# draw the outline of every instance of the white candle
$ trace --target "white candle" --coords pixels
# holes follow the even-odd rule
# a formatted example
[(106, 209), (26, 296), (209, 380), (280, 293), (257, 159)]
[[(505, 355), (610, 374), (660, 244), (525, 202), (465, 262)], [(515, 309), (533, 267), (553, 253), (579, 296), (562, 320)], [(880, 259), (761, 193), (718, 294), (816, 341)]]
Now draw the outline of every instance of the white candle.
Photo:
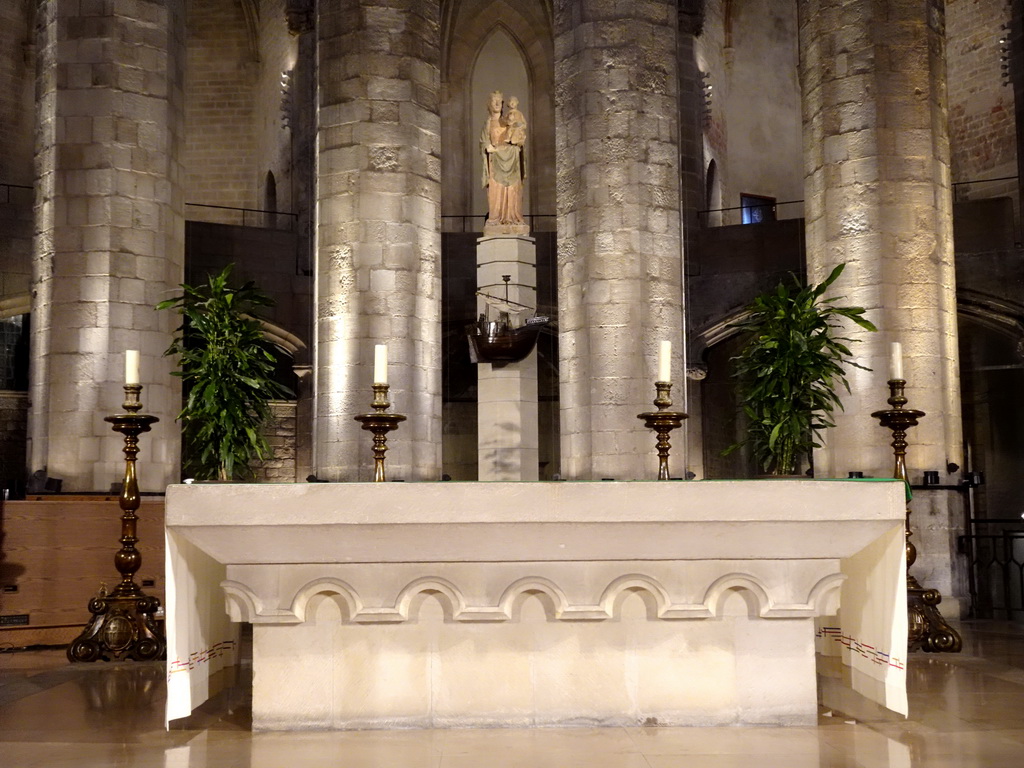
[(384, 343), (375, 345), (374, 366), (374, 376), (373, 380), (374, 384), (388, 384), (387, 373), (387, 347)]
[(136, 385), (140, 383), (139, 368), (139, 350), (126, 350), (125, 355), (125, 384), (130, 385)]
[(659, 355), (658, 378), (655, 380), (665, 382), (671, 382), (671, 341), (664, 340), (660, 342)]
[(903, 368), (902, 348), (900, 342), (892, 342), (890, 345), (890, 379), (904, 379)]

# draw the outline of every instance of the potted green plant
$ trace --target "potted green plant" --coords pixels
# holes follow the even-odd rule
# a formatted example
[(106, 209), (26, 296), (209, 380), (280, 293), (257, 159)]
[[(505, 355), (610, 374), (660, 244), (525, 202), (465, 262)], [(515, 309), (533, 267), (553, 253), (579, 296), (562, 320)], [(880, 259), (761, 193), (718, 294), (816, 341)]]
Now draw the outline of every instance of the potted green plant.
[(184, 405), (178, 417), (183, 427), (186, 471), (197, 479), (231, 480), (251, 472), (250, 463), (267, 457), (271, 450), (261, 430), (271, 414), (269, 402), (291, 396), (291, 390), (274, 380), (277, 345), (267, 339), (255, 314), (259, 307), (272, 306), (273, 302), (250, 281), (235, 289), (228, 282), (233, 264), (216, 275), (211, 275), (206, 284), (197, 286), (181, 285), (182, 295), (160, 302), (156, 309), (175, 309), (184, 319), (165, 355), (178, 356), (180, 369), (173, 373), (182, 378), (185, 391)]
[(795, 474), (800, 460), (821, 444), (817, 441), (820, 431), (835, 425), (830, 414), (842, 405), (838, 392), (840, 386), (850, 391), (843, 365), (869, 370), (855, 361), (847, 344), (854, 340), (838, 335), (842, 320), (848, 320), (869, 331), (878, 330), (864, 316), (865, 308), (837, 306), (838, 298), (823, 298), (826, 291), (839, 277), (845, 267), (844, 263), (837, 266), (821, 284), (802, 286), (794, 275), (791, 286), (780, 282), (776, 289), (757, 297), (748, 307), (746, 317), (734, 326), (750, 334), (748, 341), (734, 360), (733, 376), (738, 379), (739, 403), (749, 422), (748, 439), (729, 447), (727, 453), (749, 443), (760, 468), (773, 475)]

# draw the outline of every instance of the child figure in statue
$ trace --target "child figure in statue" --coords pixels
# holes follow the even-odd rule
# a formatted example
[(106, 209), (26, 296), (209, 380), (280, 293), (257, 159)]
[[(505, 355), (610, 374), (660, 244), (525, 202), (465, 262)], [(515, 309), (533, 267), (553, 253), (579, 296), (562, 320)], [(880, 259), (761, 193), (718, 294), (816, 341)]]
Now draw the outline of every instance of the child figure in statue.
[(523, 113), (518, 109), (519, 101), (517, 97), (511, 96), (508, 103), (509, 108), (505, 120), (507, 127), (507, 135), (509, 143), (515, 145), (524, 146), (526, 137), (526, 122)]

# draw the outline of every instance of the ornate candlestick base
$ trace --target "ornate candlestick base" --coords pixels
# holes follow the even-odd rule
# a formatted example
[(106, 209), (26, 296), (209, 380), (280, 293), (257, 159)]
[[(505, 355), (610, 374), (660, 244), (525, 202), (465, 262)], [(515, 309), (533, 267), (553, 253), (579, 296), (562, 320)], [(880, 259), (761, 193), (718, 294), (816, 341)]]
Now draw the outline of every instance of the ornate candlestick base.
[(137, 510), (141, 504), (135, 468), (138, 451), (138, 435), (149, 431), (152, 424), (158, 421), (158, 417), (137, 413), (141, 408), (139, 397), (142, 387), (137, 385), (125, 385), (126, 399), (123, 405), (125, 413), (107, 417), (105, 421), (112, 423), (112, 430), (124, 434), (126, 465), (123, 486), (119, 501), (122, 512), (120, 541), (122, 546), (115, 556), (115, 565), (122, 579), (109, 595), (103, 586), (95, 597), (90, 600), (88, 607), (93, 617), (82, 633), (68, 646), (67, 655), (71, 662), (89, 662), (99, 660), (152, 660), (164, 658), (165, 642), (154, 615), (160, 608), (160, 599), (146, 595), (132, 578), (141, 565), (141, 555), (135, 547), (137, 540)]
[(386, 478), (384, 461), (387, 448), (387, 433), (398, 428), (399, 424), (408, 417), (395, 413), (385, 413), (390, 406), (387, 396), (389, 389), (388, 384), (373, 384), (374, 397), (371, 405), (374, 409), (373, 413), (354, 416), (355, 420), (361, 423), (362, 428), (373, 433), (374, 477), (374, 482), (384, 482)]
[(659, 381), (655, 383), (657, 395), (654, 401), (659, 411), (640, 413), (637, 417), (644, 420), (645, 426), (655, 431), (657, 435), (656, 446), (658, 450), (659, 462), (658, 480), (669, 480), (670, 476), (668, 463), (670, 447), (669, 436), (671, 431), (681, 426), (683, 420), (688, 417), (685, 413), (666, 410), (673, 404), (670, 396), (671, 382)]
[[(908, 618), (908, 651), (920, 649), (927, 652), (960, 652), (962, 645), (961, 636), (944, 620), (937, 606), (942, 600), (939, 590), (922, 588), (909, 570), (916, 560), (916, 548), (911, 539), (912, 534), (910, 522), (911, 510), (908, 500), (905, 524), (907, 567)], [(895, 458), (894, 477), (902, 480), (909, 486), (906, 464), (907, 430), (917, 424), (919, 419), (926, 415), (923, 411), (903, 408), (908, 401), (904, 394), (906, 381), (902, 379), (890, 379), (888, 383), (891, 396), (886, 400), (892, 408), (873, 412), (872, 416), (880, 421), (881, 426), (890, 429), (893, 434), (892, 446)]]

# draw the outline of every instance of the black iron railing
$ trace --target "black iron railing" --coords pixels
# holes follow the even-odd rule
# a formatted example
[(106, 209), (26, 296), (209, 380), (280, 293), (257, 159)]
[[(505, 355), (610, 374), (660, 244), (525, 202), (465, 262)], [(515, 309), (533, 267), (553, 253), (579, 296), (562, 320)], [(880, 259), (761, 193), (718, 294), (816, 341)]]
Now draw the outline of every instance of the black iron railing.
[[(486, 220), (486, 214), (475, 215), (461, 214), (454, 215), (441, 215), (441, 228), (443, 233), (478, 233), (483, 231), (483, 226)], [(556, 231), (556, 216), (552, 214), (528, 214), (523, 216), (529, 224), (531, 232)]]
[[(804, 199), (786, 201), (776, 201), (755, 205), (744, 205), (711, 209), (697, 210), (697, 216), (701, 226), (710, 227), (741, 223), (743, 210), (762, 209), (771, 209), (771, 215), (765, 218), (765, 222), (783, 219), (799, 218), (802, 214), (802, 208), (786, 208), (782, 212), (778, 209), (788, 206), (803, 206)], [(741, 213), (736, 215), (731, 214), (737, 211)]]
[(1007, 526), (1000, 530), (966, 534), (958, 536), (958, 549), (969, 561), (968, 576), (971, 601), (971, 617), (976, 618), (1001, 618), (1010, 619), (1024, 615), (1024, 532), (1021, 519), (974, 520), (975, 526)]
[(1008, 176), (986, 179), (965, 180), (963, 181), (953, 182), (951, 186), (954, 188), (972, 185), (1009, 181), (1015, 181), (1019, 178), (1016, 174), (1011, 176)]
[(4, 183), (0, 183), (0, 203), (8, 204), (14, 201), (12, 198), (23, 197), (25, 202), (31, 202), (33, 187), (28, 185), (24, 185)]
[(286, 231), (294, 231), (297, 225), (298, 217), (297, 213), (207, 204), (186, 203), (186, 208), (197, 209), (203, 209), (211, 217), (198, 220), (210, 223), (225, 224)]

